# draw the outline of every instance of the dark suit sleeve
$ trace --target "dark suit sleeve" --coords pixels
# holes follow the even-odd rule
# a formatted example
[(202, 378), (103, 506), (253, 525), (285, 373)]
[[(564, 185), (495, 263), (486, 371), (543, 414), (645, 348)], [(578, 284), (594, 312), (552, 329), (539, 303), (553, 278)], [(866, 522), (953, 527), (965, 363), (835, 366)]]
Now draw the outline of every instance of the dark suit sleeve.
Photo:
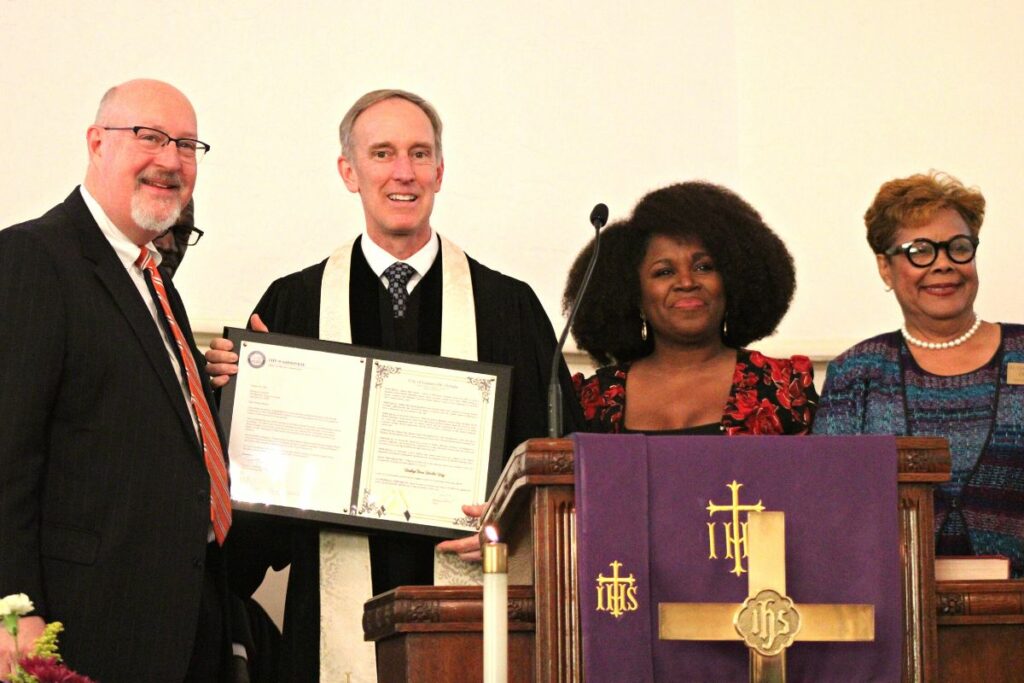
[(17, 228), (0, 231), (0, 595), (24, 591), (34, 602), (38, 613), (45, 614), (47, 608), (42, 579), (39, 538), (41, 484), (47, 457), (47, 424), (60, 380), (64, 351), (64, 313), (55, 270), (47, 252), (33, 236)]
[[(279, 570), (293, 562), (293, 536), (296, 532), (295, 522), (284, 518), (237, 510), (233, 517), (233, 525), (225, 546), (231, 568), (229, 580), (234, 591), (243, 596), (250, 596), (259, 587), (269, 567)], [(319, 308), (319, 290), (312, 284), (317, 281), (306, 270), (274, 281), (262, 297), (253, 312), (258, 314), (271, 332), (311, 337), (317, 337)]]
[(254, 311), (258, 314), (271, 332), (317, 338), (319, 333), (320, 284), (324, 263), (279, 279), (272, 283), (258, 303)]
[(292, 562), (291, 546), (292, 524), (289, 520), (259, 513), (236, 510), (233, 513), (232, 526), (225, 545), (225, 550), (229, 564), (229, 583), (233, 592), (244, 597), (251, 596), (261, 585), (269, 568), (280, 570)]

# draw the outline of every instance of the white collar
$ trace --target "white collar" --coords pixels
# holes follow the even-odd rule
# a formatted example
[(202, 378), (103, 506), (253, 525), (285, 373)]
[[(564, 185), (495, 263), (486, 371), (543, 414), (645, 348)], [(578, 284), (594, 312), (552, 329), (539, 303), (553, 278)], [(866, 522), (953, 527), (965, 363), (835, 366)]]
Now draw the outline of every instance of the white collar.
[[(477, 338), (472, 276), (468, 258), (461, 249), (441, 235), (437, 235), (440, 245), (442, 278), (441, 337), (441, 356), (477, 361)], [(338, 248), (326, 261), (322, 278), (319, 329), (321, 339), (348, 343), (352, 343), (349, 309), (349, 293), (352, 253), (355, 246), (353, 239)]]
[(430, 237), (423, 247), (406, 259), (398, 259), (373, 241), (364, 230), (360, 244), (363, 255), (371, 269), (378, 278), (382, 277), (387, 267), (399, 260), (409, 265), (422, 277), (428, 272), (436, 259), (439, 252), (439, 241), (431, 228)]
[[(83, 199), (93, 218), (123, 264), (126, 269), (131, 269), (139, 256), (140, 247), (133, 242), (119, 229), (113, 223), (98, 202), (88, 191), (85, 186), (81, 184), (80, 191)], [(156, 265), (161, 264), (162, 256), (151, 242), (145, 245)]]

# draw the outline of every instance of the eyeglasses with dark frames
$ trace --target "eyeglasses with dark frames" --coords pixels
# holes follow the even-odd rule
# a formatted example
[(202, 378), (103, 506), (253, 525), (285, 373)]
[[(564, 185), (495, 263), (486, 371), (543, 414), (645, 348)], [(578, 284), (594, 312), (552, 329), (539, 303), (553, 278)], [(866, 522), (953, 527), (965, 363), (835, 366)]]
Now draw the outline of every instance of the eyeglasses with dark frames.
[(200, 229), (192, 226), (180, 225), (175, 225), (160, 235), (162, 236), (171, 233), (175, 241), (179, 246), (195, 246), (201, 239), (205, 233)]
[(977, 248), (980, 242), (976, 236), (959, 235), (949, 240), (938, 242), (925, 238), (921, 238), (891, 247), (883, 253), (888, 256), (892, 256), (902, 252), (913, 266), (923, 268), (930, 266), (936, 261), (940, 250), (945, 250), (950, 261), (957, 264), (965, 264), (971, 262), (975, 257)]
[(175, 138), (158, 129), (142, 126), (133, 126), (131, 127), (103, 127), (108, 131), (131, 131), (143, 150), (152, 154), (158, 154), (162, 148), (171, 143), (175, 145), (181, 158), (198, 163), (211, 148), (208, 144), (195, 139), (185, 138)]

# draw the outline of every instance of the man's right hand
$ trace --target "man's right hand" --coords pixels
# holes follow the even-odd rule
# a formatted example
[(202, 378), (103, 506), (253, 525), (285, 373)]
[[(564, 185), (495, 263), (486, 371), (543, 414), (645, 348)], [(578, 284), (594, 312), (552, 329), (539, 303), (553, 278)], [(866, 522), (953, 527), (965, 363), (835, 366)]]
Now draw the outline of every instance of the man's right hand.
[[(211, 340), (210, 349), (204, 354), (207, 361), (206, 371), (210, 378), (211, 385), (215, 388), (222, 387), (228, 383), (231, 377), (237, 373), (238, 354), (233, 351), (233, 343), (227, 339), (219, 337)], [(258, 314), (253, 314), (250, 319), (250, 326), (253, 331), (260, 332), (270, 332)]]
[[(42, 635), (45, 627), (45, 621), (40, 617), (36, 616), (20, 617), (18, 628), (18, 653), (23, 657), (29, 654), (33, 648), (36, 640)], [(14, 640), (6, 630), (0, 627), (0, 676), (5, 677), (11, 672), (16, 657), (15, 653)]]

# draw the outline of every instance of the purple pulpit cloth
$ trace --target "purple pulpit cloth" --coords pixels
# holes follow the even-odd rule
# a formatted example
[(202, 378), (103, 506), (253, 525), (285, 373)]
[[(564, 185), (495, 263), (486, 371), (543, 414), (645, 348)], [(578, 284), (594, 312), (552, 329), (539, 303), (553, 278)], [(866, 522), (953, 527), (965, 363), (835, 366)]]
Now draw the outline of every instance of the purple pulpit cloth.
[[(786, 594), (797, 603), (866, 603), (875, 605), (875, 641), (866, 642), (795, 642), (787, 651), (788, 680), (817, 682), (900, 681), (902, 652), (900, 558), (898, 534), (897, 454), (894, 436), (647, 437), (642, 435), (574, 435), (575, 442), (577, 545), (584, 676), (588, 683), (635, 681), (740, 682), (749, 680), (748, 649), (739, 641), (663, 641), (658, 639), (658, 604), (668, 602), (742, 602), (748, 596), (747, 573), (735, 575), (735, 559), (726, 557), (726, 523), (733, 522), (730, 511), (709, 513), (708, 504), (732, 506), (731, 482), (738, 482), (738, 505), (763, 504), (765, 510), (785, 512)], [(709, 559), (713, 531), (717, 559)]]

